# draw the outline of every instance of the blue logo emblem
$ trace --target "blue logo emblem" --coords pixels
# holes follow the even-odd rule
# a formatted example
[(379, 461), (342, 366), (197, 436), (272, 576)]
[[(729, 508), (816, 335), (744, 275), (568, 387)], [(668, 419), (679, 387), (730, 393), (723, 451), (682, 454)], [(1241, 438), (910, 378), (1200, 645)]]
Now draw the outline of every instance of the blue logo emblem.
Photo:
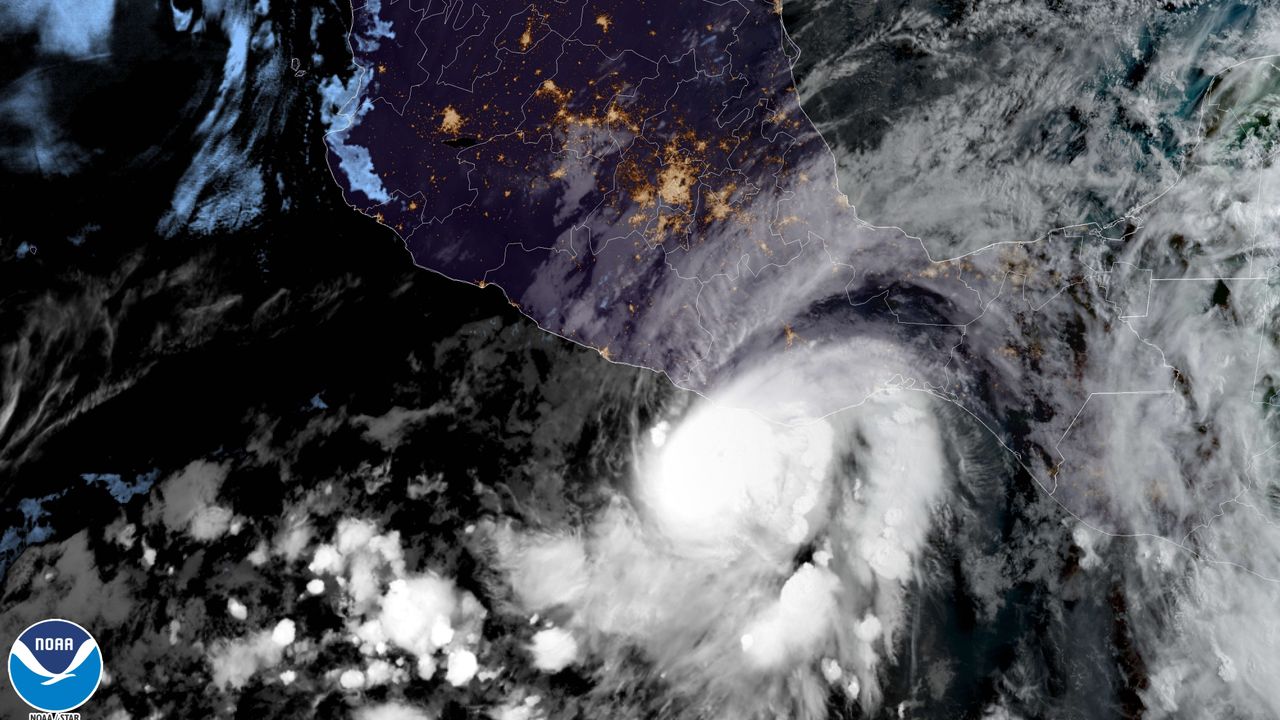
[(21, 699), (35, 710), (54, 713), (73, 710), (88, 701), (98, 687), (103, 672), (103, 660), (95, 639), (82, 627), (72, 622), (59, 619), (48, 619), (36, 623), (27, 628), (14, 643), (10, 653), (8, 667), (10, 682)]

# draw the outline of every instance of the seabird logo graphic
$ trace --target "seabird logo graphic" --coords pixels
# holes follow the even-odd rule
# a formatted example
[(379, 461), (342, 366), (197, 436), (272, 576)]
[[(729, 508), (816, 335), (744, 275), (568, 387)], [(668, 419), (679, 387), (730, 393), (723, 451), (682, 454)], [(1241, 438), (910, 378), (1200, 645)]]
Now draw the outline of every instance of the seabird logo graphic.
[(34, 709), (50, 713), (68, 712), (82, 705), (94, 694), (100, 682), (103, 669), (101, 652), (94, 638), (78, 624), (60, 619), (47, 619), (31, 625), (15, 641), (11, 649), (8, 666), (10, 682), (21, 699)]

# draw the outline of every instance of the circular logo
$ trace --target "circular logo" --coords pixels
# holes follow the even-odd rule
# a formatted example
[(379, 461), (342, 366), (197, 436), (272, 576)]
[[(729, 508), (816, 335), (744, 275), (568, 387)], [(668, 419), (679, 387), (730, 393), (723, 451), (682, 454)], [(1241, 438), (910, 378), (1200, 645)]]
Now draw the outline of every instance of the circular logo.
[(45, 712), (66, 712), (77, 708), (89, 700), (98, 687), (103, 671), (103, 661), (99, 647), (90, 633), (76, 623), (60, 619), (47, 619), (31, 625), (20, 635), (11, 648), (8, 665), (10, 682), (21, 699), (34, 709)]

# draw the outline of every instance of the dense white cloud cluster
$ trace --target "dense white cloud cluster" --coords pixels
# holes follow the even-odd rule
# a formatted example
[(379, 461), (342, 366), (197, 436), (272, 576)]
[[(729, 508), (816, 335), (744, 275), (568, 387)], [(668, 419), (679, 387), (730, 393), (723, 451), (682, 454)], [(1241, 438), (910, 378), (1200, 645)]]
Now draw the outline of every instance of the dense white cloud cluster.
[(562, 628), (552, 627), (540, 631), (534, 634), (530, 651), (532, 653), (534, 666), (540, 670), (551, 672), (557, 672), (567, 667), (578, 659), (579, 648), (572, 634)]
[(216, 642), (211, 647), (208, 659), (211, 668), (213, 684), (224, 689), (238, 689), (244, 687), (254, 675), (263, 670), (276, 666), (283, 657), (286, 645), (276, 642), (273, 629), (265, 629), (241, 638)]
[(382, 660), (394, 648), (416, 657), (416, 674), (424, 679), (434, 676), (441, 661), (445, 661), (447, 681), (461, 685), (469, 681), (480, 668), (475, 654), (486, 611), (471, 593), (458, 589), (452, 581), (432, 573), (414, 574), (407, 573), (398, 532), (379, 533), (376, 525), (368, 520), (350, 518), (340, 521), (332, 542), (315, 547), (309, 569), (318, 576), (331, 576), (350, 603), (347, 614), (350, 637), (371, 660), (368, 668), (350, 668), (338, 678), (343, 686), (359, 687), (404, 676)]
[(199, 460), (191, 463), (161, 484), (146, 513), (147, 517), (152, 519), (159, 518), (168, 529), (176, 531), (186, 531), (195, 539), (201, 541), (212, 541), (235, 529), (233, 511), (218, 502), (218, 495), (228, 471), (225, 465)]
[[(771, 703), (787, 702), (796, 717), (824, 717), (823, 688), (833, 686), (847, 698), (874, 710), (880, 702), (878, 666), (891, 653), (903, 618), (906, 594), (933, 523), (934, 508), (946, 495), (948, 472), (930, 397), (890, 386), (873, 387), (860, 405), (815, 421), (813, 411), (827, 401), (828, 367), (858, 362), (859, 355), (846, 347), (788, 358), (791, 385), (780, 386), (778, 368), (769, 364), (744, 370), (737, 382), (681, 419), (657, 424), (637, 452), (632, 503), (620, 497), (581, 533), (523, 533), (508, 525), (486, 526), (512, 589), (526, 610), (568, 620), (539, 630), (530, 648), (536, 667), (555, 671), (580, 658), (584, 646), (608, 668), (638, 646), (680, 693), (703, 699), (729, 717), (755, 716)], [(792, 563), (807, 542), (816, 546), (808, 562)], [(770, 404), (774, 394), (787, 397), (786, 404)]]
[[(307, 594), (322, 595), (330, 581), (335, 585), (346, 621), (347, 639), (357, 645), (365, 660), (360, 665), (335, 668), (325, 675), (338, 688), (354, 690), (407, 681), (411, 673), (429, 680), (443, 664), (447, 683), (463, 687), (483, 672), (477, 655), (486, 610), (472, 594), (456, 587), (453, 581), (430, 572), (408, 573), (398, 532), (381, 533), (374, 522), (358, 518), (340, 519), (330, 542), (312, 546), (307, 569), (315, 575), (307, 584)], [(298, 623), (292, 618), (276, 618), (270, 627), (254, 630), (241, 637), (216, 641), (207, 656), (216, 686), (239, 689), (260, 671), (278, 666), (295, 645), (305, 651), (318, 640), (303, 637)], [(311, 537), (305, 521), (297, 521), (293, 531), (282, 534), (276, 550), (293, 552), (300, 536)], [(239, 622), (261, 614), (233, 596), (227, 600), (227, 613)], [(181, 488), (204, 487), (201, 482), (218, 475), (201, 466), (182, 475)], [(278, 676), (283, 684), (297, 681), (298, 671), (289, 667)], [(376, 712), (399, 713), (404, 708), (389, 704)], [(185, 511), (172, 516), (180, 527), (189, 514)]]
[(392, 702), (361, 707), (355, 711), (354, 716), (356, 720), (430, 720), (429, 716), (420, 708), (401, 703)]
[(651, 516), (679, 552), (716, 554), (728, 548), (733, 549), (750, 534), (764, 533), (759, 542), (787, 547), (800, 544), (811, 536), (810, 521), (828, 495), (827, 475), (832, 454), (833, 429), (823, 420), (792, 427), (780, 427), (750, 410), (709, 403), (693, 410), (668, 437), (663, 436), (644, 465), (637, 493), (651, 512)]

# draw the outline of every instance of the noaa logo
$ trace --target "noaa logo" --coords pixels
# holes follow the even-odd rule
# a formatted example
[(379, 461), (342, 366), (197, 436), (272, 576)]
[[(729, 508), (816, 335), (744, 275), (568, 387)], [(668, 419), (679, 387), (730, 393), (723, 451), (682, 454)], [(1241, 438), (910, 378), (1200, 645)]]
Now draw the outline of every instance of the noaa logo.
[(94, 638), (78, 624), (60, 619), (48, 619), (36, 623), (27, 628), (14, 643), (9, 656), (8, 669), (11, 684), (21, 699), (32, 708), (49, 713), (61, 713), (75, 709), (89, 700), (98, 687), (103, 671), (102, 655)]

